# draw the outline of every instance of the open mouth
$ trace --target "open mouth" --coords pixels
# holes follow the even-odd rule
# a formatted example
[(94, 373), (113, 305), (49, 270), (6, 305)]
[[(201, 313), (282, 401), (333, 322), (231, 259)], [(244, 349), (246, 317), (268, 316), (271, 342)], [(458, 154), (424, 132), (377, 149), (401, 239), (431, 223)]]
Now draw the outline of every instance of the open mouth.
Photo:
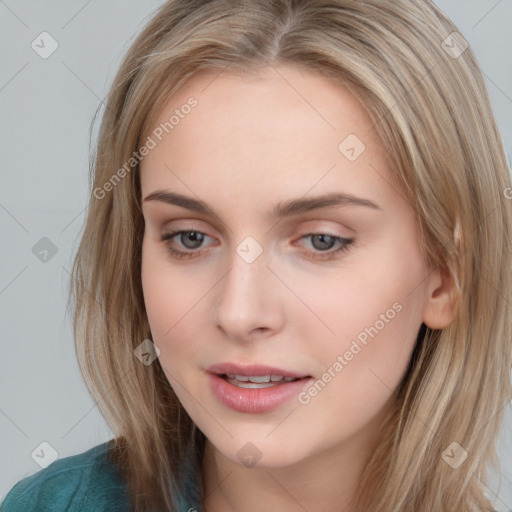
[[(217, 372), (207, 371), (208, 380), (214, 394), (224, 405), (236, 411), (246, 413), (265, 413), (284, 405), (297, 397), (300, 392), (314, 380), (311, 376), (297, 375), (290, 375), (286, 376), (276, 373), (272, 375), (243, 375), (228, 373), (224, 370)], [(254, 369), (249, 373), (257, 373)]]
[(232, 385), (242, 388), (258, 389), (277, 386), (296, 381), (302, 379), (291, 377), (286, 377), (278, 375), (252, 376), (245, 376), (229, 374), (218, 375)]

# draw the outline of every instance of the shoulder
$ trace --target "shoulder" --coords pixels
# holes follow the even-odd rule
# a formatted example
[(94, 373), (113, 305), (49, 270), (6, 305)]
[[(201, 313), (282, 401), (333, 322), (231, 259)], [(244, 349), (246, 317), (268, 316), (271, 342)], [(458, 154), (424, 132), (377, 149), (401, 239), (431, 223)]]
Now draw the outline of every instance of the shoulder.
[(125, 511), (129, 509), (125, 486), (115, 466), (107, 458), (110, 442), (105, 442), (77, 455), (69, 456), (55, 461), (46, 468), (18, 482), (9, 492), (0, 506), (0, 512), (49, 512), (94, 510), (98, 512), (107, 511)]

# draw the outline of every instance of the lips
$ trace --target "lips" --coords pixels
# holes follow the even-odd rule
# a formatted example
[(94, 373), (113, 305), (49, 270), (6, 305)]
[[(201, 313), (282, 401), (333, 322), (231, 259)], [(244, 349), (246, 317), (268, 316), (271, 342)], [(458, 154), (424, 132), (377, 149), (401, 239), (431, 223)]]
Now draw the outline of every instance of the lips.
[(246, 376), (250, 377), (277, 376), (299, 379), (310, 377), (308, 374), (300, 372), (295, 372), (284, 369), (271, 366), (258, 364), (244, 365), (226, 362), (210, 366), (207, 371), (220, 376), (225, 375)]
[(231, 363), (223, 363), (209, 367), (207, 371), (208, 381), (213, 392), (221, 403), (235, 411), (247, 413), (262, 413), (270, 411), (288, 402), (313, 381), (312, 377), (300, 372), (296, 372), (266, 365), (243, 365)]

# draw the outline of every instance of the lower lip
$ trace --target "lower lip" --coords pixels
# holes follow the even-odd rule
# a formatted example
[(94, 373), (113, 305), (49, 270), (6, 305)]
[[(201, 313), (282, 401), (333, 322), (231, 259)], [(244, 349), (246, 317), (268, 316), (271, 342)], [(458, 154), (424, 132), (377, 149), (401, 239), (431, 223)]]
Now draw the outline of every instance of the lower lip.
[(222, 403), (232, 409), (240, 412), (253, 413), (260, 413), (269, 411), (274, 409), (296, 396), (314, 379), (310, 378), (304, 378), (294, 381), (263, 388), (241, 388), (228, 382), (223, 378), (216, 374), (207, 372), (212, 390)]

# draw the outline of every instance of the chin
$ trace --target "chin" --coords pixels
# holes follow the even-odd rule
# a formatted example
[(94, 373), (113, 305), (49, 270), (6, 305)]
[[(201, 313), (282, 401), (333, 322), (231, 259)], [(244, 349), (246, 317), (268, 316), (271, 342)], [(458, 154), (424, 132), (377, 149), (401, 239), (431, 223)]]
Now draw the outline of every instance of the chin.
[(265, 438), (267, 432), (260, 437), (254, 436), (252, 442), (247, 435), (242, 439), (232, 439), (224, 444), (212, 444), (217, 451), (237, 465), (249, 468), (273, 469), (291, 466), (298, 463), (309, 455), (308, 454), (300, 452), (297, 445), (284, 446), (277, 438), (273, 442)]

